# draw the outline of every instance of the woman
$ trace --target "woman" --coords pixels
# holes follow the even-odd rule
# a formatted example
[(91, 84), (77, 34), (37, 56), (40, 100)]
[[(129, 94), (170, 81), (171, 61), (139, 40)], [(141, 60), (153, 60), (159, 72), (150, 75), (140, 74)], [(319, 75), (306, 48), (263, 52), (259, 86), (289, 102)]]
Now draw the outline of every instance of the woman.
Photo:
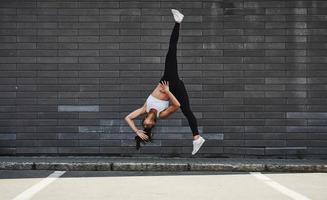
[[(151, 130), (155, 125), (157, 118), (165, 119), (180, 108), (187, 119), (193, 135), (193, 148), (192, 155), (196, 154), (204, 142), (206, 140), (198, 134), (197, 121), (190, 107), (189, 98), (183, 82), (178, 76), (177, 59), (177, 43), (178, 41), (180, 24), (185, 16), (178, 11), (179, 10), (171, 9), (171, 11), (174, 17), (175, 23), (173, 30), (171, 34), (168, 52), (167, 51), (165, 62), (165, 69), (164, 74), (155, 89), (148, 97), (143, 106), (135, 110), (125, 117), (125, 120), (137, 135), (137, 136), (143, 140), (149, 139), (149, 137), (146, 133), (151, 132)], [(142, 124), (145, 130), (140, 130), (134, 125), (133, 119), (144, 113), (146, 113), (142, 121)], [(168, 104), (170, 100), (171, 105)]]

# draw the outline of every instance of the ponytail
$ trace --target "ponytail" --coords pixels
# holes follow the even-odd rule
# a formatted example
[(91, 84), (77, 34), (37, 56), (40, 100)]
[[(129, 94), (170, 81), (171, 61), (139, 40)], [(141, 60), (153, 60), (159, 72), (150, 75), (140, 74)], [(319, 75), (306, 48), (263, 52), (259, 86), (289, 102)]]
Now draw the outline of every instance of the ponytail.
[(145, 128), (142, 130), (146, 132), (145, 133), (148, 137), (148, 139), (146, 140), (141, 139), (138, 135), (136, 136), (135, 137), (136, 145), (136, 149), (139, 150), (140, 148), (140, 143), (143, 142), (141, 143), (145, 144), (145, 142), (152, 142), (152, 137), (153, 135), (151, 131), (153, 127), (151, 128)]

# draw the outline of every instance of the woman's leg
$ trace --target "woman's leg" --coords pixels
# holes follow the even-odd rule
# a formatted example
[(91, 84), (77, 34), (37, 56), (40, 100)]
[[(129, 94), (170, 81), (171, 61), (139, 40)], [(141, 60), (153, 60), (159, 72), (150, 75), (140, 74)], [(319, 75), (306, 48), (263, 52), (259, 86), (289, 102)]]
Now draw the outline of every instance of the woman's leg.
[(181, 107), (180, 107), (184, 115), (187, 119), (190, 127), (192, 131), (193, 136), (199, 135), (198, 129), (197, 120), (192, 111), (190, 105), (189, 101), (189, 97), (186, 90), (185, 86), (182, 80), (180, 80), (179, 83), (176, 88), (174, 88), (172, 92), (176, 97), (179, 101), (181, 105)]
[(166, 55), (165, 62), (165, 67), (164, 74), (161, 79), (160, 81), (165, 80), (172, 82), (172, 81), (175, 82), (179, 80), (177, 62), (177, 46), (179, 35), (180, 24), (176, 22), (175, 23), (170, 38), (169, 47), (168, 51)]

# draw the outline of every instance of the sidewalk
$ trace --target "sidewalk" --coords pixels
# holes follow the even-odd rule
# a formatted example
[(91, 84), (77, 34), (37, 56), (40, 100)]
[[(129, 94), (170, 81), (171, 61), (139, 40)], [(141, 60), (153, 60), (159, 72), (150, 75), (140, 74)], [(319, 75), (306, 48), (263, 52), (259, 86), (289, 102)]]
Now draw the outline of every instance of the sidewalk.
[(259, 172), (327, 172), (327, 160), (309, 159), (258, 159), (236, 158), (171, 158), (149, 157), (116, 157), (94, 156), (75, 156), (49, 157), (39, 156), (41, 157), (31, 156), (26, 157), (20, 156), (0, 156), (0, 170), (65, 170), (98, 171), (108, 170), (111, 171), (216, 171)]

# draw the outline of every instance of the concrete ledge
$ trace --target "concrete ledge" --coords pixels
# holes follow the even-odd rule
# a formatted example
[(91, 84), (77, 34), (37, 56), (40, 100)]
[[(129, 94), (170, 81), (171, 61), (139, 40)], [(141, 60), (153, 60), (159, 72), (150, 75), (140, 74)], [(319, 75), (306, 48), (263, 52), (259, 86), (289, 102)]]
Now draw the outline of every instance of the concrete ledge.
[(76, 157), (72, 156), (62, 157), (0, 157), (0, 170), (57, 170), (72, 171), (76, 170), (87, 171), (224, 171), (247, 172), (327, 172), (327, 160), (299, 159), (268, 159), (222, 158), (163, 158), (141, 157), (90, 157), (84, 156)]
[(266, 165), (266, 171), (277, 172), (285, 172), (283, 171), (292, 172), (327, 172), (327, 165), (325, 164), (320, 164), (322, 165), (316, 164), (317, 165), (301, 164), (290, 164), (282, 165), (272, 164), (268, 164), (270, 165)]
[(32, 162), (0, 162), (0, 169), (13, 170), (30, 170), (34, 168)]
[(181, 163), (161, 162), (155, 162), (157, 163), (150, 162), (136, 163), (131, 162), (127, 163), (113, 163), (113, 168), (111, 168), (115, 171), (189, 171), (188, 169), (188, 165), (186, 162), (185, 164)]
[(190, 164), (191, 168), (190, 171), (229, 171), (246, 172), (261, 171), (265, 171), (265, 165), (263, 164), (250, 164), (244, 163), (240, 164), (234, 163), (221, 163), (223, 164), (215, 163), (204, 163), (202, 164)]
[(92, 171), (111, 170), (111, 163), (78, 163), (76, 162), (72, 163), (48, 162), (44, 162), (40, 163), (36, 162), (35, 165), (35, 169), (38, 170), (52, 170), (71, 171)]

